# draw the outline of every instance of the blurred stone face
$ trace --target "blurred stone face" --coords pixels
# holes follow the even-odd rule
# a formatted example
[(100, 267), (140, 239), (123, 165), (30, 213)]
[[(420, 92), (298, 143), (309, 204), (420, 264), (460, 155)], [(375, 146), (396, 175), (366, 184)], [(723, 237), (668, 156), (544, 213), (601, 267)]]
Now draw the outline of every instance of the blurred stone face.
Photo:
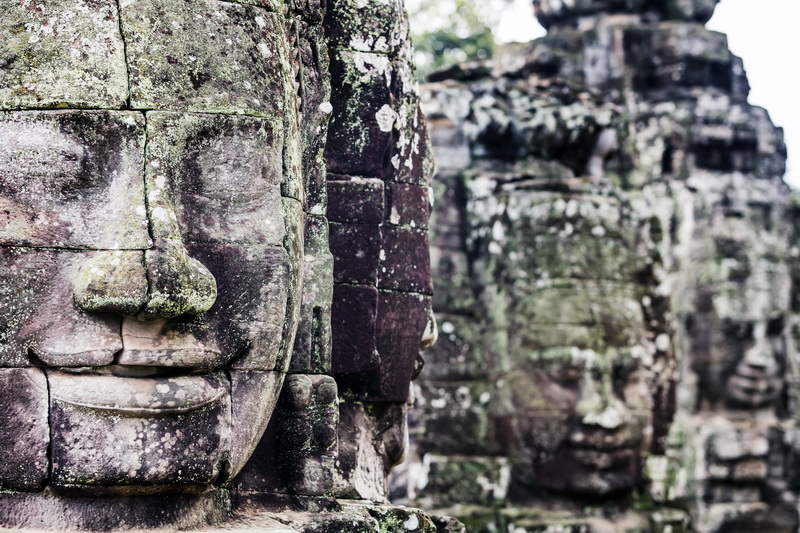
[(728, 378), (725, 390), (726, 400), (735, 406), (755, 408), (775, 403), (782, 391), (786, 364), (783, 316), (770, 320), (728, 322), (724, 328), (734, 340), (731, 356), (737, 361)]
[[(652, 361), (652, 347), (645, 343), (637, 344), (634, 340), (593, 349), (584, 345), (547, 347), (530, 353), (530, 369), (513, 373), (508, 376), (514, 422), (521, 460), (530, 469), (520, 477), (525, 484), (561, 492), (591, 496), (606, 495), (632, 488), (640, 478), (643, 459), (649, 448), (652, 434), (652, 393), (648, 361)], [(578, 328), (563, 326), (562, 333), (575, 332)], [(627, 326), (643, 326), (642, 322), (632, 321)]]
[[(234, 476), (248, 458), (270, 418), (282, 381), (292, 340), (300, 259), (284, 243), (301, 241), (302, 203), (281, 193), (292, 188), (284, 173), (285, 120), (294, 121), (293, 108), (285, 106), (286, 35), (275, 31), (278, 15), (249, 6), (209, 1), (190, 7), (182, 2), (146, 2), (139, 6), (107, 7), (115, 29), (121, 23), (128, 45), (127, 64), (130, 76), (130, 110), (35, 110), (53, 98), (73, 104), (59, 107), (115, 107), (114, 76), (99, 88), (78, 82), (73, 72), (64, 75), (55, 89), (30, 84), (14, 93), (0, 92), (0, 317), (0, 377), (8, 393), (3, 406), (32, 423), (20, 429), (12, 417), (0, 423), (0, 487), (34, 492), (46, 485), (94, 491), (148, 492), (206, 487)], [(38, 40), (17, 33), (19, 20), (36, 19), (27, 26), (34, 34), (39, 15), (56, 21), (61, 5), (46, 2), (36, 14), (12, 6), (0, 27), (8, 26), (12, 40), (46, 48), (66, 32), (44, 33)], [(237, 66), (233, 78), (221, 71), (254, 53), (266, 58), (259, 72)], [(74, 69), (92, 70), (102, 63), (114, 66), (121, 52), (109, 39), (110, 60), (91, 56)], [(96, 35), (80, 25), (94, 15), (79, 9), (70, 27), (90, 40)], [(12, 62), (20, 79), (26, 77), (24, 62)]]
[(591, 497), (604, 497), (632, 489), (640, 479), (643, 461), (649, 450), (654, 430), (654, 399), (669, 388), (671, 348), (666, 304), (656, 294), (654, 267), (657, 257), (648, 224), (634, 217), (625, 203), (608, 191), (602, 194), (586, 185), (562, 182), (565, 188), (574, 187), (569, 193), (529, 190), (530, 182), (503, 184), (493, 190), (509, 191), (489, 196), (492, 188), (478, 179), (472, 182), (473, 195), (486, 195), (475, 199), (471, 211), (476, 219), (489, 216), (481, 245), (487, 250), (477, 270), (485, 278), (487, 289), (482, 296), (491, 326), (507, 360), (501, 365), (510, 370), (498, 379), (511, 396), (497, 404), (498, 430), (505, 435), (517, 467), (511, 470), (520, 483), (535, 494), (554, 492)]
[(698, 399), (701, 410), (721, 405), (736, 409), (776, 409), (781, 415), (786, 409), (784, 393), (788, 368), (786, 317), (789, 309), (790, 275), (785, 265), (773, 262), (773, 253), (765, 250), (759, 241), (737, 242), (717, 240), (715, 250), (718, 257), (717, 264), (709, 264), (705, 269), (713, 274), (696, 294), (696, 310), (686, 321), (689, 363), (699, 379)]

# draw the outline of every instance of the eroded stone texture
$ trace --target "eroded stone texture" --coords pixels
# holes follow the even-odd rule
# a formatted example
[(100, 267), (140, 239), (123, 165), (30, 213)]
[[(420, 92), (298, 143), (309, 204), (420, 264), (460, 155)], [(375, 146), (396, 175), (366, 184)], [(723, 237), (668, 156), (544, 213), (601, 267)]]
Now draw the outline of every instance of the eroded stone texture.
[[(787, 328), (792, 293), (790, 194), (782, 180), (786, 152), (780, 133), (764, 110), (747, 105), (748, 84), (740, 59), (731, 54), (724, 36), (703, 28), (717, 1), (681, 2), (550, 2), (534, 1), (537, 16), (550, 32), (534, 43), (505, 47), (489, 65), (451, 69), (426, 88), (426, 100), (440, 172), (435, 181), (432, 253), (441, 338), (428, 357), (428, 377), (418, 388), (419, 419), (411, 431), (414, 459), (397, 485), (398, 496), (440, 508), (472, 502), (458, 512), (472, 530), (677, 531), (732, 531), (796, 531), (795, 430), (789, 415), (794, 410), (794, 353)], [(656, 504), (637, 501), (637, 511), (602, 524), (588, 507), (622, 510), (631, 503), (619, 497), (646, 489)], [(661, 504), (689, 510), (691, 515), (664, 513)], [(680, 362), (682, 376), (675, 395), (672, 373)], [(512, 467), (505, 477), (497, 457), (509, 460)], [(562, 516), (550, 515), (544, 509), (564, 509)]]
[(403, 2), (337, 0), (329, 3), (325, 27), (331, 52), (332, 114), (326, 149), (331, 252), (334, 258), (334, 288), (332, 310), (332, 369), (342, 397), (339, 436), (339, 467), (333, 493), (341, 497), (385, 501), (387, 494), (385, 475), (403, 457), (406, 407), (410, 384), (422, 365), (419, 351), (424, 336), (432, 340), (435, 327), (430, 317), (432, 291), (427, 229), (431, 203), (430, 186), (432, 163), (425, 123), (420, 110)]
[(2, 41), (0, 48), (0, 109), (48, 108), (76, 106), (84, 107), (122, 108), (128, 97), (128, 77), (125, 59), (125, 45), (119, 30), (118, 2), (100, 1), (73, 0), (68, 2), (52, 1), (5, 2), (0, 30)]
[[(123, 2), (105, 5), (6, 2), (0, 37), (0, 134), (0, 262), (0, 367), (0, 377), (8, 378), (7, 425), (0, 424), (0, 441), (7, 444), (0, 474), (0, 526), (13, 530), (306, 531), (436, 531), (436, 526), (425, 513), (384, 505), (388, 470), (403, 457), (409, 383), (420, 368), (419, 350), (436, 337), (430, 315), (431, 287), (427, 248), (431, 162), (417, 94), (402, 2), (335, 2), (329, 7), (319, 0), (165, 1)], [(362, 304), (332, 317), (334, 260), (342, 294), (352, 288)], [(348, 259), (346, 237), (362, 227), (370, 237)], [(346, 384), (345, 423), (340, 425), (336, 380)], [(337, 343), (359, 351), (332, 353), (332, 328), (338, 328)], [(337, 441), (344, 437), (344, 461), (337, 463)], [(459, 531), (459, 523), (441, 519), (448, 531)], [(370, 140), (347, 134), (367, 128)], [(333, 496), (360, 499), (357, 504), (335, 501)], [(337, 126), (329, 136), (326, 122), (333, 115)], [(328, 207), (328, 178), (334, 203)], [(330, 66), (328, 44), (335, 48)]]
[(4, 392), (0, 400), (4, 417), (0, 434), (0, 483), (4, 490), (29, 492), (40, 490), (44, 485), (49, 473), (50, 459), (48, 455), (48, 448), (50, 444), (50, 434), (48, 420), (48, 396), (47, 383), (44, 375), (39, 369), (8, 368), (0, 370), (0, 377)]
[(55, 487), (98, 486), (113, 490), (118, 487), (139, 486), (177, 486), (208, 485), (217, 480), (230, 449), (230, 395), (224, 379), (218, 375), (128, 380), (122, 380), (114, 376), (76, 376), (53, 371), (47, 373), (51, 400), (50, 411), (52, 434), (52, 481)]
[(20, 246), (103, 249), (144, 249), (150, 246), (144, 196), (142, 175), (145, 143), (144, 120), (141, 114), (132, 112), (58, 111), (27, 112), (4, 112), (0, 118), (0, 159), (2, 167), (0, 171), (0, 221), (0, 244), (7, 246)]
[(121, 25), (125, 39), (130, 81), (131, 105), (135, 108), (173, 109), (230, 113), (245, 113), (283, 118), (286, 99), (284, 92), (291, 86), (288, 82), (288, 50), (285, 23), (280, 15), (255, 6), (209, 0), (200, 3), (181, 0), (154, 2), (121, 2)]

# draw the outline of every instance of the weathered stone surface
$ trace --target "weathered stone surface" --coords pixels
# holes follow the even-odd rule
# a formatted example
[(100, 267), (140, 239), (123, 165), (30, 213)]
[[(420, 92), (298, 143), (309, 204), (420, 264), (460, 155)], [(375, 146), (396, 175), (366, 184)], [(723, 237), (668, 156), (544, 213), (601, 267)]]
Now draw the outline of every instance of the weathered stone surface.
[(288, 50), (284, 22), (278, 15), (257, 7), (213, 0), (205, 0), (199, 3), (181, 0), (167, 2), (121, 3), (121, 26), (126, 44), (131, 90), (131, 105), (136, 108), (152, 108), (231, 113), (244, 113), (279, 118), (284, 117), (285, 91), (289, 86)]
[(381, 229), (381, 242), (379, 276), (377, 284), (379, 288), (400, 291), (431, 295), (433, 289), (431, 280), (430, 265), (430, 258), (428, 248), (428, 232), (424, 230), (416, 230), (387, 226)]
[(278, 121), (248, 117), (152, 112), (148, 114), (148, 147), (146, 178), (149, 211), (153, 235), (157, 238), (181, 238), (189, 242), (239, 244), (278, 245), (283, 243), (285, 231), (281, 202), (281, 165), (283, 139)]
[(367, 397), (394, 402), (405, 402), (408, 398), (409, 384), (419, 371), (420, 345), (431, 315), (430, 297), (418, 294), (387, 291), (380, 291), (378, 305), (379, 312), (376, 324), (376, 347), (381, 362), (377, 375), (363, 380), (354, 390), (366, 390)]
[(124, 315), (135, 316), (147, 302), (148, 290), (148, 280), (145, 269), (145, 254), (141, 251), (114, 251), (92, 253), (92, 258), (81, 265), (74, 287), (74, 301), (77, 306), (92, 313), (117, 312)]
[(337, 430), (339, 414), (336, 405), (337, 394), (335, 381), (330, 376), (299, 374), (290, 374), (284, 383), (277, 408), (264, 437), (240, 476), (234, 482), (237, 491), (246, 494), (280, 493), (310, 496), (320, 496), (331, 490), (335, 470), (334, 463), (337, 457)]
[(47, 382), (43, 373), (39, 369), (5, 368), (0, 371), (0, 381), (5, 392), (0, 399), (0, 404), (4, 417), (0, 425), (0, 484), (5, 490), (29, 492), (41, 490), (49, 475), (50, 459), (48, 453), (50, 442), (48, 394)]
[(100, 108), (122, 108), (128, 97), (128, 80), (125, 59), (125, 46), (119, 30), (118, 2), (109, 1), (92, 2), (81, 0), (66, 2), (48, 0), (44, 2), (4, 2), (0, 33), (3, 37), (0, 47), (0, 109), (75, 107)]
[(334, 180), (332, 175), (328, 182), (328, 194), (330, 201), (330, 206), (327, 212), (328, 219), (333, 222), (365, 224), (380, 224), (384, 219), (384, 182), (376, 178), (368, 179), (355, 179), (344, 181)]
[(331, 222), (330, 227), (330, 243), (335, 265), (334, 274), (334, 280), (339, 283), (364, 284), (375, 286), (377, 283), (381, 259), (381, 230), (378, 225), (366, 224), (343, 224)]
[(427, 228), (427, 223), (430, 216), (431, 208), (431, 203), (430, 188), (404, 184), (394, 183), (391, 185), (388, 209), (390, 210), (389, 221), (392, 225), (416, 227), (420, 223), (424, 224), (421, 228)]
[(553, 26), (555, 31), (560, 25), (569, 26), (576, 25), (582, 19), (596, 19), (606, 14), (625, 14), (634, 17), (634, 22), (661, 19), (705, 23), (710, 19), (719, 0), (680, 0), (673, 2), (667, 2), (660, 0), (633, 0), (625, 3), (605, 0), (578, 0), (574, 2), (567, 3), (556, 0), (534, 0), (534, 9), (539, 22), (546, 28)]
[[(381, 177), (390, 170), (384, 167), (385, 156), (391, 151), (394, 125), (397, 118), (397, 111), (393, 108), (391, 95), (392, 71), (391, 59), (384, 54), (337, 50), (331, 56), (331, 75), (337, 82), (333, 87), (331, 101), (333, 107), (339, 111), (332, 116), (329, 128), (328, 146), (336, 148), (325, 151), (329, 173), (369, 177)], [(347, 105), (352, 101), (359, 105)]]
[[(485, 456), (499, 455), (501, 450), (495, 438), (494, 418), (492, 414), (493, 406), (499, 403), (498, 395), (502, 393), (492, 381), (427, 381), (415, 385), (416, 415), (420, 426), (414, 428), (414, 438), (426, 452), (434, 455)], [(477, 483), (474, 477), (463, 483)], [(432, 489), (431, 495), (439, 490)]]
[(281, 420), (280, 439), (284, 448), (281, 467), (284, 481), (289, 493), (316, 496), (329, 492), (333, 485), (334, 463), (337, 457), (337, 430), (338, 420), (336, 384), (332, 377), (294, 374), (287, 379), (280, 406), (279, 420)]
[(231, 441), (230, 445), (231, 455), (227, 470), (224, 474), (229, 480), (237, 476), (250, 458), (250, 454), (257, 446), (273, 413), (284, 379), (284, 373), (241, 370), (229, 370), (231, 393), (231, 398), (239, 400), (231, 403), (231, 423), (233, 428), (241, 428), (231, 432)]
[(466, 502), (474, 502), (479, 505), (492, 506), (505, 500), (510, 470), (510, 464), (507, 457), (464, 456), (452, 461), (450, 457), (441, 456), (431, 453), (425, 455), (425, 460), (422, 466), (423, 471), (416, 475), (427, 480), (425, 486), (417, 487), (417, 496), (426, 506), (440, 509)]
[(334, 298), (332, 310), (333, 319), (332, 330), (333, 361), (332, 372), (337, 373), (352, 373), (375, 369), (380, 364), (375, 344), (379, 296), (378, 290), (374, 287), (337, 284), (334, 290)]
[(290, 372), (295, 373), (329, 372), (331, 367), (331, 308), (333, 293), (333, 258), (328, 248), (329, 236), (327, 218), (309, 215), (307, 219), (305, 234), (305, 247), (303, 275), (303, 289), (301, 309), (291, 362)]
[(142, 485), (172, 489), (176, 486), (208, 485), (217, 479), (230, 446), (230, 396), (224, 379), (219, 375), (198, 376), (177, 378), (124, 379), (108, 376), (67, 374), (48, 370), (47, 379), (51, 396), (50, 414), (52, 433), (52, 482), (59, 487), (85, 486), (105, 486), (112, 490), (116, 486)]
[(403, 2), (399, 0), (391, 0), (383, 2), (373, 2), (363, 5), (356, 0), (334, 1), (329, 8), (329, 19), (331, 23), (326, 26), (326, 34), (332, 47), (349, 51), (383, 53), (387, 54), (395, 53), (407, 42), (408, 22), (404, 14)]
[(218, 296), (214, 304), (200, 320), (185, 319), (183, 327), (201, 339), (205, 336), (222, 353), (233, 368), (255, 370), (273, 370), (281, 357), (283, 326), (287, 318), (287, 294), (290, 289), (289, 280), (289, 263), (283, 248), (249, 246), (193, 245), (189, 248), (192, 255), (208, 266), (217, 283)]
[(144, 249), (150, 246), (144, 197), (142, 173), (144, 154), (144, 120), (140, 114), (130, 112), (76, 111), (42, 112), (0, 112), (0, 207), (0, 245), (87, 249)]
[(388, 495), (386, 477), (392, 467), (402, 461), (406, 450), (407, 434), (407, 407), (404, 403), (362, 402), (345, 401), (339, 404), (340, 417), (338, 466), (334, 481), (333, 492), (337, 497), (351, 499), (365, 499), (375, 501), (385, 500)]
[[(78, 279), (80, 269), (84, 264), (93, 263), (106, 252), (76, 252), (0, 247), (3, 268), (0, 277), (0, 354), (2, 366), (27, 366), (41, 363), (54, 366), (97, 366), (111, 363), (115, 353), (122, 349), (122, 341), (119, 334), (121, 319), (112, 315), (89, 313), (73, 305), (72, 281)], [(35, 357), (37, 362), (31, 362), (31, 356)]]

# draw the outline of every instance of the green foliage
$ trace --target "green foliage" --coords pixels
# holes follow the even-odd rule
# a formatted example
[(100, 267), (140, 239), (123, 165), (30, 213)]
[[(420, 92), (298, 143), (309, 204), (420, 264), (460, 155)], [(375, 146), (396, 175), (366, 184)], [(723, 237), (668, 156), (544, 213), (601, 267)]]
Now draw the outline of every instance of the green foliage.
[(416, 59), (420, 78), (424, 79), (433, 71), (466, 61), (489, 58), (495, 48), (495, 40), (492, 29), (497, 23), (503, 8), (510, 0), (483, 1), (479, 0), (419, 0), (409, 4), (411, 24), (411, 34), (417, 54)]

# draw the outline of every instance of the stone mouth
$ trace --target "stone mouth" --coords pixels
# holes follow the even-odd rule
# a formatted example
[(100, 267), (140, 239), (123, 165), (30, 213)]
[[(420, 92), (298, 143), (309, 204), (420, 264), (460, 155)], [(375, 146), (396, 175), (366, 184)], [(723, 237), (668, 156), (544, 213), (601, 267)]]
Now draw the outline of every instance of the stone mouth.
[(611, 449), (601, 449), (581, 447), (582, 448), (570, 447), (569, 454), (576, 462), (585, 467), (595, 470), (614, 470), (628, 467), (634, 459), (638, 456), (639, 450), (632, 446), (628, 446)]
[(174, 416), (198, 410), (217, 402), (229, 393), (229, 384), (225, 375), (220, 372), (192, 375), (155, 376), (139, 377), (114, 375), (110, 373), (97, 374), (81, 373), (69, 373), (58, 370), (46, 370), (52, 401), (59, 402), (87, 409), (105, 411), (113, 415), (129, 417), (143, 417)]
[(638, 450), (642, 441), (642, 436), (624, 428), (620, 430), (612, 432), (601, 431), (583, 432), (575, 432), (570, 434), (567, 444), (568, 448), (576, 450), (586, 450), (595, 451), (601, 453), (613, 453), (626, 450)]
[(743, 375), (737, 372), (728, 379), (727, 394), (730, 399), (736, 402), (754, 406), (758, 406), (768, 402), (775, 398), (780, 391), (781, 383), (779, 378), (766, 376), (760, 377)]

